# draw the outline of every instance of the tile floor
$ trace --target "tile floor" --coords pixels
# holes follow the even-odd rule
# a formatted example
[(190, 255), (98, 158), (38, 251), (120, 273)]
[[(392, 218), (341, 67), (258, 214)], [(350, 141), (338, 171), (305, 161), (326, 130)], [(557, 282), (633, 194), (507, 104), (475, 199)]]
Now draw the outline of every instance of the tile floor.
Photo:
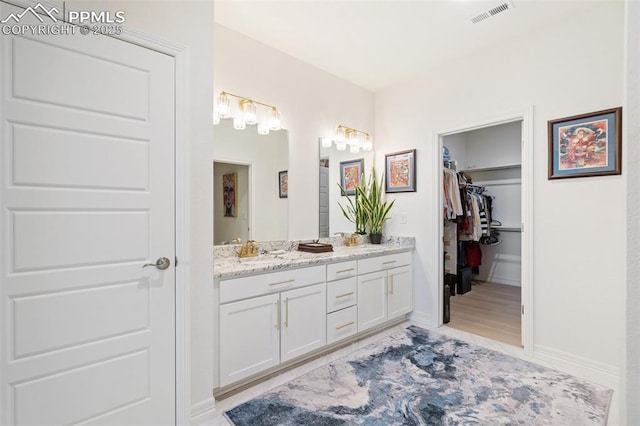
[[(284, 372), (279, 375), (222, 400), (216, 401), (216, 415), (208, 421), (200, 424), (207, 426), (227, 426), (231, 424), (224, 418), (224, 412), (263, 393), (330, 362), (348, 354), (370, 343), (402, 330), (413, 323), (408, 321), (382, 331), (376, 334), (331, 353), (311, 361), (294, 369)], [(439, 333), (516, 357), (528, 360), (558, 370), (562, 369), (548, 363), (535, 361), (525, 357), (523, 350), (517, 347), (448, 327), (444, 326), (433, 330)], [(618, 393), (614, 391), (612, 402), (609, 413), (608, 425), (619, 425), (618, 414), (619, 410)], [(425, 327), (419, 324), (415, 324), (418, 326)]]

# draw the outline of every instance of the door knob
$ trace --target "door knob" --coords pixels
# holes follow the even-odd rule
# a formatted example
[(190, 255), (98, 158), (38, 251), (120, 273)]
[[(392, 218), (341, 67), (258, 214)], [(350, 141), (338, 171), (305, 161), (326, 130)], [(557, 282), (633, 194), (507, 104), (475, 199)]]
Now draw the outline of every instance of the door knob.
[(169, 259), (165, 257), (160, 257), (162, 258), (158, 258), (155, 264), (151, 263), (144, 264), (142, 267), (144, 268), (149, 266), (153, 266), (159, 269), (160, 270), (166, 270), (170, 265), (170, 261)]

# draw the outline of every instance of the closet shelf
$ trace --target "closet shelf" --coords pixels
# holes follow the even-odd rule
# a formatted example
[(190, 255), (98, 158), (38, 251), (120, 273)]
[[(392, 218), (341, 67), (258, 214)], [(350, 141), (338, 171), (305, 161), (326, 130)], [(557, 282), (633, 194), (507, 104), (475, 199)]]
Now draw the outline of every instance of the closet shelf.
[(490, 171), (503, 170), (521, 168), (521, 164), (510, 164), (512, 165), (507, 165), (497, 166), (487, 167), (469, 168), (461, 170), (463, 172), (470, 173), (477, 172)]
[(500, 232), (500, 231), (509, 232), (521, 232), (521, 228), (519, 227), (514, 227), (496, 226), (492, 226), (491, 229), (493, 229)]

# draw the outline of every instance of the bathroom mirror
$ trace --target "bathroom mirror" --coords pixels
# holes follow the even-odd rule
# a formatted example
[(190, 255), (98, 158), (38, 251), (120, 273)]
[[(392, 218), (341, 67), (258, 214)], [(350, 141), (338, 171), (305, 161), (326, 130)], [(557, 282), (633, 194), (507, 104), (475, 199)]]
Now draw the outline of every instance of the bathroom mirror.
[(355, 225), (345, 218), (338, 204), (339, 203), (346, 207), (347, 203), (347, 197), (342, 195), (338, 185), (341, 181), (341, 164), (346, 165), (354, 164), (361, 159), (366, 180), (370, 176), (371, 169), (374, 165), (374, 151), (361, 151), (357, 153), (351, 153), (348, 148), (343, 151), (338, 151), (334, 142), (330, 148), (326, 148), (319, 142), (320, 155), (319, 172), (320, 176), (319, 183), (319, 237), (323, 238), (332, 236), (339, 232), (343, 232), (347, 235), (355, 231)]
[(235, 238), (241, 238), (243, 243), (251, 239), (258, 241), (286, 240), (288, 236), (288, 202), (282, 191), (280, 184), (288, 168), (288, 132), (284, 130), (274, 131), (267, 135), (258, 135), (255, 126), (248, 126), (243, 130), (234, 130), (232, 119), (222, 119), (220, 123), (214, 126), (214, 161), (213, 194), (214, 245), (231, 244)]

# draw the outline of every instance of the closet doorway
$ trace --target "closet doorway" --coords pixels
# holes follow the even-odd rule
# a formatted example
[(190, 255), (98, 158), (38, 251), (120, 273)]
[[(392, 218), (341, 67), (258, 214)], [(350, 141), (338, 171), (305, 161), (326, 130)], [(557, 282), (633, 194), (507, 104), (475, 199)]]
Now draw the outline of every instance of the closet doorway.
[(525, 114), (505, 120), (440, 134), (438, 138), (442, 164), (442, 170), (439, 190), (443, 208), (440, 215), (441, 257), (440, 324), (526, 349), (530, 331), (525, 306), (530, 305), (528, 272), (530, 268), (528, 242), (523, 231), (528, 214), (528, 198), (531, 194), (528, 176), (530, 160), (526, 131), (528, 124)]

